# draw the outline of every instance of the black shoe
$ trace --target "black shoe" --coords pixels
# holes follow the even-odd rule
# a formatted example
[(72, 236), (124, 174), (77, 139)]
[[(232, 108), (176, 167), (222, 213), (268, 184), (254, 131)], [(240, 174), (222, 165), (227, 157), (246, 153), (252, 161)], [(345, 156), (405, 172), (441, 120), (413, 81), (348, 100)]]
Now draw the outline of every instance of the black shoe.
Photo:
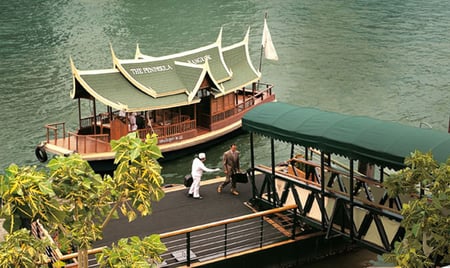
[(204, 198), (201, 196), (197, 197), (192, 197), (195, 199), (197, 199), (200, 200)]
[(187, 194), (189, 195), (187, 196), (192, 198), (193, 196), (193, 194)]

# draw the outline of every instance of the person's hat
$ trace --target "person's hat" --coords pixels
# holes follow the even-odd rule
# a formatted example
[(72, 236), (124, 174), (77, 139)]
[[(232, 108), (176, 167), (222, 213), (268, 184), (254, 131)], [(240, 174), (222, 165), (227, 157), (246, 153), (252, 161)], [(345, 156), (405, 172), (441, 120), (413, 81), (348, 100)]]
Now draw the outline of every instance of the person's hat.
[(203, 159), (202, 160), (206, 158), (206, 157), (205, 153), (200, 153), (199, 155), (199, 159)]

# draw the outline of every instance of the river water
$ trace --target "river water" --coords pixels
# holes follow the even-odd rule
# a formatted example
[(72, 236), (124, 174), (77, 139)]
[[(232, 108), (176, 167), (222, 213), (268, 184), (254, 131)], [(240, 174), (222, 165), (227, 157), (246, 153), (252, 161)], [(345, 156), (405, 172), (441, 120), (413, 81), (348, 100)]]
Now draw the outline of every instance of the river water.
[[(243, 0), (163, 0), (142, 1), (132, 0), (17, 0), (0, 2), (0, 105), (1, 113), (0, 172), (11, 163), (22, 165), (40, 165), (34, 155), (35, 146), (45, 138), (44, 123), (66, 121), (69, 127), (75, 127), (77, 118), (77, 104), (69, 96), (72, 85), (69, 61), (70, 56), (79, 69), (99, 69), (112, 67), (110, 44), (119, 58), (132, 58), (137, 43), (143, 53), (158, 56), (182, 51), (208, 44), (216, 40), (219, 30), (223, 26), (223, 45), (228, 45), (241, 40), (250, 26), (250, 51), (255, 67), (259, 66), (263, 18), (266, 11), (270, 30), (280, 61), (262, 60), (263, 82), (274, 83), (278, 100), (342, 113), (364, 115), (415, 126), (425, 122), (442, 131), (447, 131), (450, 112), (450, 2), (438, 0), (378, 0), (337, 1), (331, 0), (285, 0), (281, 1)], [(237, 143), (242, 154), (241, 167), (250, 166), (248, 136), (244, 134), (206, 150), (208, 166), (220, 166), (221, 153), (227, 149), (230, 143)], [(190, 169), (191, 155), (163, 164), (163, 174), (167, 183), (179, 182)], [(266, 139), (257, 137), (256, 162), (269, 164), (269, 145)], [(286, 144), (276, 144), (278, 161), (288, 156)]]

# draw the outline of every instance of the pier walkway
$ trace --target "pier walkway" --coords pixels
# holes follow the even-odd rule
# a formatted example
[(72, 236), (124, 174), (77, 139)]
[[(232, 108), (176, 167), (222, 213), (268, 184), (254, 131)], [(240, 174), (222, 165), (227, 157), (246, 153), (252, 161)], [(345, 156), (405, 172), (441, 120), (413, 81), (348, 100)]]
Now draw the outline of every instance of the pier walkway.
[(104, 246), (108, 246), (122, 238), (134, 236), (144, 237), (153, 234), (161, 234), (167, 232), (200, 225), (244, 215), (254, 212), (245, 204), (252, 196), (251, 187), (250, 183), (237, 185), (240, 196), (231, 195), (229, 186), (224, 189), (222, 193), (217, 193), (217, 188), (219, 184), (225, 178), (217, 178), (211, 180), (201, 181), (200, 195), (205, 199), (199, 200), (187, 197), (187, 193), (188, 189), (182, 185), (177, 185), (166, 188), (166, 196), (159, 202), (153, 203), (153, 213), (145, 217), (138, 217), (134, 222), (128, 222), (127, 218), (123, 216), (119, 219), (111, 221), (106, 227), (104, 231), (104, 238), (95, 244), (95, 247)]

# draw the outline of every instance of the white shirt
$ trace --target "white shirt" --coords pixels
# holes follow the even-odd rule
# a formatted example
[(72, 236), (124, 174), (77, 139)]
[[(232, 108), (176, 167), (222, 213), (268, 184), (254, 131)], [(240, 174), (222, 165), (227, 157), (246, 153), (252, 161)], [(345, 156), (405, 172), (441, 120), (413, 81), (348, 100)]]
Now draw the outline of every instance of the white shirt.
[(195, 158), (193, 161), (192, 165), (191, 174), (194, 177), (201, 177), (203, 173), (203, 171), (208, 172), (213, 172), (217, 170), (215, 169), (211, 169), (206, 167), (203, 162), (199, 158)]

